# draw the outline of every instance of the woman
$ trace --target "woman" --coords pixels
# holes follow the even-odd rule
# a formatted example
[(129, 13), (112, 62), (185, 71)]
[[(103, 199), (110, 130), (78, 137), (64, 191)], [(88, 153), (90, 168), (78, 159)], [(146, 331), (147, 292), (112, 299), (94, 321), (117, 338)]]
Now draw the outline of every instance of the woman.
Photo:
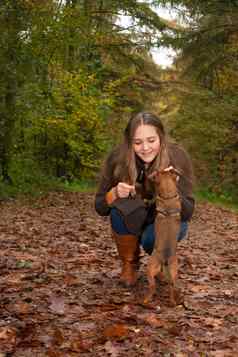
[(118, 253), (122, 263), (122, 269), (120, 280), (127, 286), (132, 286), (136, 283), (139, 257), (139, 245), (141, 244), (145, 251), (151, 255), (155, 239), (153, 225), (156, 214), (154, 184), (148, 177), (155, 169), (167, 169), (176, 168), (180, 173), (177, 185), (182, 204), (181, 219), (181, 228), (177, 240), (179, 241), (185, 237), (188, 226), (188, 222), (192, 217), (194, 206), (194, 201), (192, 193), (192, 185), (193, 177), (191, 161), (187, 153), (177, 144), (167, 142), (163, 125), (159, 118), (151, 113), (141, 112), (130, 119), (124, 133), (124, 140), (117, 148), (113, 150), (106, 160), (95, 200), (95, 208), (98, 214), (102, 216), (110, 215), (113, 236), (116, 242)]

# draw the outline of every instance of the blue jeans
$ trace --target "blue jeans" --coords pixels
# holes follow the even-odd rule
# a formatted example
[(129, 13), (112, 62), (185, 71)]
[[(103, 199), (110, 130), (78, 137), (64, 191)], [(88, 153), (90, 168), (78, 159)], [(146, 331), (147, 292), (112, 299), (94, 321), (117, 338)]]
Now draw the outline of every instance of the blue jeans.
[[(145, 228), (140, 238), (140, 243), (144, 250), (149, 254), (151, 254), (153, 250), (155, 238), (154, 229), (154, 224), (150, 224), (145, 227)], [(112, 208), (110, 216), (112, 229), (118, 234), (121, 235), (131, 234), (131, 233), (126, 226), (124, 222), (122, 217), (116, 208)], [(182, 221), (181, 223), (180, 230), (178, 234), (177, 239), (178, 242), (185, 238), (188, 228), (188, 222), (186, 221)]]

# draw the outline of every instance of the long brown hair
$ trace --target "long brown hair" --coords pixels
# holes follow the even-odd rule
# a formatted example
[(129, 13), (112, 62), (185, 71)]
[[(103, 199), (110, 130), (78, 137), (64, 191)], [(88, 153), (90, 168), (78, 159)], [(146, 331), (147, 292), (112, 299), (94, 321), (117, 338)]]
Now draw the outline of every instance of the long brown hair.
[(152, 171), (155, 169), (161, 169), (167, 167), (169, 163), (168, 153), (166, 140), (166, 136), (165, 132), (164, 127), (159, 117), (149, 112), (139, 112), (130, 119), (125, 129), (123, 142), (121, 144), (118, 149), (113, 175), (116, 181), (122, 181), (134, 185), (138, 174), (136, 166), (136, 156), (132, 145), (135, 132), (137, 128), (141, 125), (148, 125), (153, 126), (156, 130), (160, 138), (160, 151), (153, 163), (150, 169)]

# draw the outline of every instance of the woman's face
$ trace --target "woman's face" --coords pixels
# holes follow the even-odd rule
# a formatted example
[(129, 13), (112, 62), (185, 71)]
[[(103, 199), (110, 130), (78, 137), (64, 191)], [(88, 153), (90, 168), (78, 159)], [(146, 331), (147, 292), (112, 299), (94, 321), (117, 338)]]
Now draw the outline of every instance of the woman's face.
[(151, 125), (147, 125), (141, 124), (136, 130), (133, 138), (132, 145), (136, 155), (146, 163), (151, 163), (158, 154), (160, 150), (160, 138), (157, 132), (155, 127)]

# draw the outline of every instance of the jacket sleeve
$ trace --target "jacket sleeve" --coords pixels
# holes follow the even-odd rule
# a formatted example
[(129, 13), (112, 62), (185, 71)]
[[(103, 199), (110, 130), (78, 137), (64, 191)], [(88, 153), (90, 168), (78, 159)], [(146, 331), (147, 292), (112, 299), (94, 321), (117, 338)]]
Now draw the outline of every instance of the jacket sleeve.
[(95, 209), (98, 214), (102, 216), (107, 216), (110, 214), (111, 206), (110, 206), (106, 197), (110, 190), (112, 189), (114, 180), (113, 177), (113, 171), (114, 152), (112, 152), (108, 157), (105, 162), (104, 165), (103, 173), (101, 176), (97, 191), (95, 197)]
[(112, 187), (109, 180), (104, 176), (103, 175), (99, 184), (98, 189), (95, 196), (95, 209), (98, 214), (102, 216), (108, 216), (110, 212), (110, 208), (111, 209), (106, 200), (106, 195), (110, 190)]

